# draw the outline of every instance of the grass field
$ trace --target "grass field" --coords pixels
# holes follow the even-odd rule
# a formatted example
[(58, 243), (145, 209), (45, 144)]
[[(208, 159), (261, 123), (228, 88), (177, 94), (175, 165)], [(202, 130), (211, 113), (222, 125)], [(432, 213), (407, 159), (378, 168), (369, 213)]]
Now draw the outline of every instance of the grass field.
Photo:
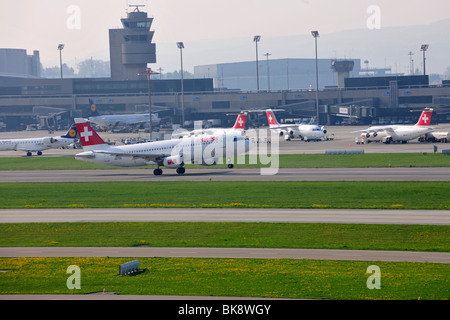
[[(387, 154), (352, 154), (336, 155), (314, 154), (283, 154), (279, 155), (279, 164), (281, 168), (312, 167), (387, 167), (450, 167), (450, 157), (441, 153), (432, 153), (428, 154), (420, 153), (408, 153), (402, 154), (391, 153)], [(94, 164), (76, 160), (72, 157), (6, 157), (0, 158), (0, 170), (39, 170), (90, 169), (115, 168), (110, 166)], [(235, 159), (236, 167), (245, 168), (253, 167), (258, 168), (262, 166), (261, 164), (250, 164), (248, 154), (245, 158), (241, 157)], [(204, 168), (203, 166), (187, 164), (186, 168)], [(225, 164), (214, 166), (214, 168), (226, 168)]]
[[(121, 294), (180, 295), (292, 298), (355, 300), (364, 299), (427, 300), (450, 299), (449, 267), (444, 264), (375, 262), (381, 273), (381, 289), (368, 289), (367, 282), (372, 273), (366, 273), (372, 262), (274, 259), (240, 259), (156, 258), (139, 258), (141, 269), (145, 269), (144, 273), (129, 277), (119, 276), (119, 265), (133, 259), (127, 258), (18, 258), (0, 259), (0, 270), (9, 270), (0, 274), (0, 294), (80, 294), (106, 291)], [(68, 290), (67, 285), (69, 275), (66, 271), (70, 265), (77, 265), (81, 271), (80, 283), (81, 289)]]
[[(0, 258), (0, 294), (80, 294), (105, 291), (121, 294), (188, 295), (322, 299), (344, 300), (373, 299), (381, 300), (450, 299), (450, 267), (446, 264), (370, 262), (316, 260), (262, 259), (138, 258), (145, 272), (133, 277), (118, 276), (119, 265), (133, 258)], [(0, 208), (60, 208), (115, 207), (143, 208), (162, 207), (324, 208), (417, 209), (450, 209), (450, 184), (446, 182), (212, 182), (9, 183), (0, 184)], [(179, 246), (307, 248), (431, 251), (449, 252), (449, 226), (425, 226), (253, 223), (71, 223), (35, 224), (0, 224), (0, 246)], [(450, 158), (441, 154), (365, 154), (361, 155), (280, 155), (280, 167), (405, 167), (450, 166)], [(0, 170), (15, 170), (90, 169), (113, 168), (78, 161), (70, 157), (20, 157), (16, 158), (0, 158)], [(69, 276), (66, 272), (69, 265), (77, 265), (82, 269), (81, 290), (69, 290), (65, 284)], [(373, 263), (381, 269), (381, 290), (368, 290), (366, 283), (369, 275), (366, 270)], [(244, 164), (240, 167), (260, 166)]]
[(45, 247), (49, 246), (68, 247), (134, 247), (138, 246), (161, 247), (235, 247), (258, 248), (300, 248), (325, 249), (382, 250), (419, 251), (431, 251), (450, 252), (450, 226), (417, 225), (335, 224), (254, 223), (161, 222), (134, 223), (122, 222), (109, 222), (107, 223), (36, 223), (0, 224), (0, 247)]
[(450, 182), (371, 182), (339, 181), (335, 182), (293, 181), (208, 181), (201, 182), (181, 181), (168, 182), (151, 181), (147, 182), (45, 183), (0, 183), (0, 208), (46, 208), (121, 207), (190, 207), (207, 208), (211, 207), (270, 208), (332, 208), (403, 209), (450, 209)]

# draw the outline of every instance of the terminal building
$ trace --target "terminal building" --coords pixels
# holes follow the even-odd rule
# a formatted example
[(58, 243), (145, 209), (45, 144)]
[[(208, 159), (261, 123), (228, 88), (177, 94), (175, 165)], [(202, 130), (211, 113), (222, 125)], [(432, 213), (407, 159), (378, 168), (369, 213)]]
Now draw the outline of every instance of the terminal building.
[[(194, 67), (194, 72), (195, 78), (213, 78), (215, 88), (219, 88), (236, 89), (244, 91), (260, 90), (290, 90), (315, 88), (315, 80), (316, 74), (315, 63), (315, 59), (267, 59), (258, 61), (258, 73), (256, 70), (256, 61), (229, 63), (199, 66)], [(332, 87), (337, 85), (337, 74), (332, 68), (333, 59), (318, 59), (318, 70), (319, 88)], [(358, 77), (360, 73), (360, 58), (352, 60), (354, 67), (346, 76)]]
[[(152, 43), (153, 33), (150, 29), (153, 20), (147, 14), (136, 9), (121, 20), (123, 28), (110, 30), (111, 78), (63, 79), (45, 79), (35, 72), (35, 65), (40, 58), (37, 51), (30, 58), (23, 49), (13, 54), (11, 59), (22, 60), (21, 65), (14, 69), (0, 69), (0, 130), (20, 130), (31, 124), (58, 129), (67, 129), (75, 117), (89, 117), (89, 99), (95, 100), (99, 111), (104, 114), (141, 113), (148, 110), (148, 80), (138, 74), (144, 72), (148, 65), (156, 62), (156, 44)], [(286, 110), (278, 114), (279, 120), (313, 117), (317, 115), (315, 84), (316, 80), (315, 59), (283, 59), (273, 60), (261, 59), (258, 64), (259, 78), (256, 71), (256, 61), (194, 67), (195, 79), (169, 80), (151, 79), (152, 110), (173, 124), (182, 124), (182, 118), (189, 122), (197, 120), (220, 119), (222, 126), (232, 126), (237, 111), (253, 109), (278, 108)], [(319, 89), (319, 121), (321, 125), (413, 122), (425, 107), (435, 107), (434, 123), (450, 122), (450, 81), (444, 81), (439, 85), (429, 85), (428, 76), (405, 76), (384, 74), (376, 77), (364, 75), (360, 59), (344, 60), (318, 59)], [(249, 125), (267, 125), (265, 118), (251, 115)], [(0, 50), (0, 61), (10, 54), (4, 50)]]

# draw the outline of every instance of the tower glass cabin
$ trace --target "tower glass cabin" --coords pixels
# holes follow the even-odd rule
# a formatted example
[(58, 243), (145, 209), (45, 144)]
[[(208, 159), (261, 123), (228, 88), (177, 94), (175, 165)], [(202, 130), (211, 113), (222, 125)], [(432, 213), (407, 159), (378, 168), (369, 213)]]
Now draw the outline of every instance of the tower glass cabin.
[(135, 80), (139, 79), (138, 74), (143, 72), (147, 67), (147, 63), (156, 63), (156, 45), (152, 42), (154, 31), (150, 31), (153, 19), (148, 16), (146, 12), (140, 12), (137, 6), (134, 11), (128, 13), (126, 18), (121, 19), (123, 29), (109, 29), (110, 47), (111, 79), (115, 80)]

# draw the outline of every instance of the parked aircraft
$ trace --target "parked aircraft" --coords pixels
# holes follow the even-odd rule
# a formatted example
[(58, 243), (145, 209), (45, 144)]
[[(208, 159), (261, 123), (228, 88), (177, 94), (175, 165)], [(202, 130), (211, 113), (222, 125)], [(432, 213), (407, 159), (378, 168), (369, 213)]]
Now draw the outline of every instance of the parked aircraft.
[(314, 124), (281, 124), (278, 122), (272, 109), (267, 109), (266, 112), (270, 130), (276, 130), (280, 136), (284, 136), (287, 141), (296, 136), (301, 139), (305, 141), (318, 140), (322, 140), (325, 136), (327, 132), (325, 128)]
[(236, 119), (234, 126), (230, 128), (218, 128), (196, 129), (191, 131), (187, 131), (183, 129), (174, 131), (171, 138), (173, 139), (177, 139), (185, 137), (197, 136), (206, 134), (206, 135), (229, 134), (239, 135), (243, 135), (246, 121), (247, 117), (247, 113), (239, 113)]
[[(111, 128), (118, 126), (125, 126), (143, 124), (149, 122), (149, 113), (139, 114), (131, 114), (109, 115), (101, 115), (98, 111), (96, 106), (93, 100), (89, 99), (91, 115), (88, 118), (89, 121), (94, 123), (100, 126), (100, 127)], [(152, 124), (159, 124), (161, 119), (154, 113), (152, 113)]]
[(37, 138), (24, 138), (18, 139), (0, 140), (0, 151), (12, 150), (19, 151), (25, 151), (27, 154), (27, 156), (31, 156), (33, 151), (38, 155), (42, 155), (43, 150), (60, 148), (74, 143), (75, 139), (77, 135), (77, 129), (74, 123), (69, 130), (64, 135), (60, 136), (47, 137)]
[[(161, 175), (163, 170), (159, 167), (174, 168), (179, 175), (185, 173), (184, 163), (196, 163), (207, 166), (216, 165), (219, 161), (219, 157), (232, 156), (247, 152), (253, 145), (242, 136), (236, 135), (205, 135), (180, 139), (167, 140), (129, 145), (115, 146), (111, 146), (105, 143), (102, 139), (86, 121), (85, 119), (76, 118), (75, 120), (84, 152), (75, 155), (75, 159), (90, 162), (115, 166), (130, 167), (152, 165), (158, 166), (154, 171), (154, 175)], [(232, 169), (232, 163), (227, 166)]]
[(410, 140), (418, 138), (421, 136), (433, 131), (433, 129), (430, 125), (433, 109), (429, 108), (425, 108), (419, 118), (418, 122), (414, 125), (399, 125), (377, 126), (372, 126), (367, 129), (355, 131), (351, 133), (362, 132), (361, 136), (364, 142), (381, 141), (388, 144), (392, 142), (400, 142), (405, 143)]

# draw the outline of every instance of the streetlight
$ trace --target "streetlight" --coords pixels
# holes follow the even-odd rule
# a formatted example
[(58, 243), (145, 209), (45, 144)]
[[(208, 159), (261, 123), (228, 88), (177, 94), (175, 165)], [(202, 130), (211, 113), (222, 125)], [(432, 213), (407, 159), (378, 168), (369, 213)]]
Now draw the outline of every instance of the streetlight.
[(62, 51), (64, 48), (64, 44), (59, 44), (57, 50), (61, 51), (60, 52), (60, 75), (61, 79), (63, 78), (62, 65)]
[(152, 111), (151, 92), (151, 86), (150, 81), (152, 73), (153, 74), (160, 74), (152, 71), (151, 68), (146, 68), (146, 70), (142, 73), (137, 74), (140, 75), (145, 75), (147, 76), (148, 86), (148, 90), (149, 108), (149, 121), (150, 126), (149, 127), (150, 139), (151, 141), (152, 130), (153, 132), (152, 119)]
[(182, 109), (182, 127), (184, 124), (185, 119), (184, 114), (184, 79), (183, 72), (184, 74), (183, 67), (183, 61), (182, 50), (184, 47), (184, 43), (182, 42), (176, 42), (177, 46), (180, 50), (181, 69), (181, 91), (182, 97), (181, 101)]
[(423, 51), (423, 69), (424, 75), (426, 75), (426, 71), (425, 62), (426, 58), (425, 57), (425, 53), (429, 47), (429, 45), (428, 44), (424, 44), (422, 45), (421, 46), (421, 51)]
[(312, 36), (315, 38), (315, 58), (316, 76), (316, 103), (317, 121), (318, 125), (320, 125), (319, 105), (318, 90), (318, 66), (317, 47), (317, 39), (319, 36), (319, 32), (317, 31), (311, 31)]
[(253, 41), (255, 42), (256, 46), (256, 63), (257, 81), (257, 91), (259, 91), (259, 75), (258, 58), (258, 42), (260, 41), (261, 37), (260, 35), (255, 35)]
[(263, 54), (266, 56), (267, 60), (267, 69), (268, 85), (268, 89), (270, 92), (270, 76), (269, 61), (269, 56), (272, 54), (268, 53)]

